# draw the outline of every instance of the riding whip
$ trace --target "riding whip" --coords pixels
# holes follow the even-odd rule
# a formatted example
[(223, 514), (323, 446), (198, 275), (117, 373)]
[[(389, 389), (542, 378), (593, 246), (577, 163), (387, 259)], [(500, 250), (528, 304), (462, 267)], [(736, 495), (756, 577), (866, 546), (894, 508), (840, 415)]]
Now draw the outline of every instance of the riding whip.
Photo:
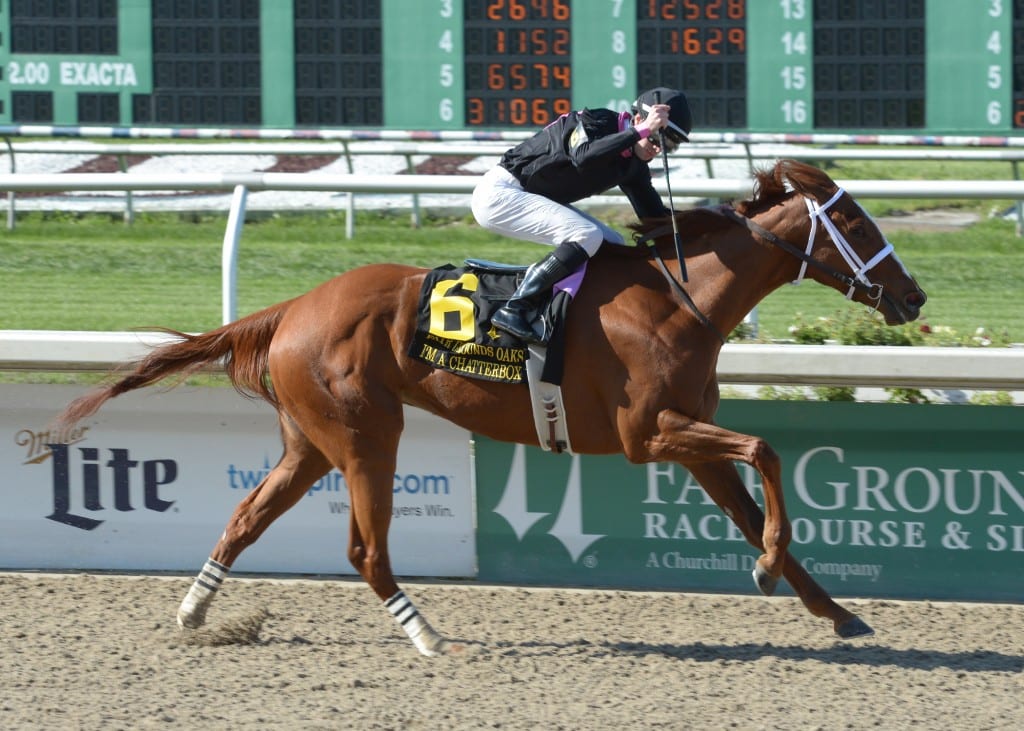
[[(672, 225), (675, 248), (679, 264), (681, 278), (684, 283), (688, 281), (687, 272), (682, 247), (681, 235), (679, 231), (675, 213), (669, 173), (668, 153), (665, 141), (665, 135), (662, 130), (659, 135), (660, 144), (662, 155), (664, 173), (672, 221)], [(660, 105), (661, 101), (661, 95), (660, 91), (654, 91), (655, 104)]]

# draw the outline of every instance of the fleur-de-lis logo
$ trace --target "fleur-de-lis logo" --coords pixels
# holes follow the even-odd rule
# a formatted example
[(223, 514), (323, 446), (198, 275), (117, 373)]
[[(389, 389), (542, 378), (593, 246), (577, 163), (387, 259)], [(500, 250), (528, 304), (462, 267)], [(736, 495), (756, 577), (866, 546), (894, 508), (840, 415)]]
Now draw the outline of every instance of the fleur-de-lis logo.
[[(565, 492), (558, 514), (548, 533), (561, 542), (575, 564), (590, 546), (605, 536), (601, 534), (588, 534), (583, 531), (582, 518), (582, 487), (580, 461), (579, 455), (573, 455)], [(550, 513), (529, 511), (527, 504), (526, 451), (524, 445), (516, 445), (511, 466), (503, 493), (494, 511), (510, 524), (518, 539), (522, 541), (527, 532), (542, 518), (547, 517)]]

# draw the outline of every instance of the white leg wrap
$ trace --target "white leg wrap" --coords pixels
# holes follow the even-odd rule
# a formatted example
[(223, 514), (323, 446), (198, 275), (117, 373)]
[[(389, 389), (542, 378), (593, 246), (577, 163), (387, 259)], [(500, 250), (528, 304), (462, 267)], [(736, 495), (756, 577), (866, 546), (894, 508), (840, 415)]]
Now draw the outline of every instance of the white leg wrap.
[(177, 621), (180, 627), (194, 629), (203, 625), (207, 610), (214, 597), (227, 575), (229, 568), (211, 559), (208, 559), (181, 604), (177, 614)]
[(421, 654), (428, 656), (437, 656), (445, 653), (447, 649), (447, 641), (437, 633), (421, 615), (409, 599), (405, 596), (403, 591), (399, 591), (385, 602), (385, 606), (411, 639)]

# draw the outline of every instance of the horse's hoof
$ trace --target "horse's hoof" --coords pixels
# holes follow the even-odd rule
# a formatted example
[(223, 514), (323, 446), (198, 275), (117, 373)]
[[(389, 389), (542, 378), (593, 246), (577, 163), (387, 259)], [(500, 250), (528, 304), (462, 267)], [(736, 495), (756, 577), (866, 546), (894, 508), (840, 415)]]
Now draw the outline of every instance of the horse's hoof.
[(844, 639), (849, 639), (861, 637), (866, 637), (874, 634), (874, 630), (857, 616), (853, 616), (849, 619), (836, 625), (835, 631), (838, 636)]
[(179, 610), (177, 614), (177, 623), (180, 629), (184, 630), (199, 629), (205, 622), (205, 612), (197, 612), (189, 613), (183, 610)]
[(455, 646), (435, 631), (428, 625), (424, 623), (424, 628), (421, 633), (412, 638), (414, 643), (420, 654), (426, 657), (436, 657), (449, 654), (461, 650), (461, 646)]
[(758, 564), (756, 564), (752, 573), (755, 583), (760, 591), (766, 596), (773, 596), (778, 584), (778, 579), (772, 576)]
[(449, 654), (451, 651), (449, 644), (446, 640), (440, 640), (430, 644), (425, 644), (415, 643), (421, 655), (427, 657), (437, 657)]

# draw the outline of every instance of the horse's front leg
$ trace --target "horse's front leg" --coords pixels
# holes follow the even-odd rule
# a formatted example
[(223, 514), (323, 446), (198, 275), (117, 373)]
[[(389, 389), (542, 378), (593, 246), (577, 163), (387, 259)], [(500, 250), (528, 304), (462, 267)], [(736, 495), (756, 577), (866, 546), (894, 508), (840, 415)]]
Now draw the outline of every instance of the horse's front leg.
[[(762, 549), (762, 534), (764, 522), (764, 514), (749, 493), (734, 465), (722, 462), (689, 466), (689, 470), (715, 502), (736, 525), (751, 545)], [(863, 620), (836, 603), (824, 589), (814, 580), (791, 554), (787, 554), (783, 575), (806, 607), (813, 615), (831, 620), (836, 634), (845, 639), (873, 634), (873, 630)]]
[(763, 439), (734, 432), (706, 422), (700, 422), (675, 411), (666, 410), (659, 413), (657, 421), (659, 432), (645, 444), (651, 456), (658, 461), (677, 461), (687, 466), (734, 461), (742, 461), (754, 467), (762, 476), (765, 499), (765, 516), (762, 538), (764, 554), (757, 559), (753, 575), (758, 586), (765, 595), (772, 595), (783, 572), (791, 533), (781, 486), (781, 465), (777, 454)]

